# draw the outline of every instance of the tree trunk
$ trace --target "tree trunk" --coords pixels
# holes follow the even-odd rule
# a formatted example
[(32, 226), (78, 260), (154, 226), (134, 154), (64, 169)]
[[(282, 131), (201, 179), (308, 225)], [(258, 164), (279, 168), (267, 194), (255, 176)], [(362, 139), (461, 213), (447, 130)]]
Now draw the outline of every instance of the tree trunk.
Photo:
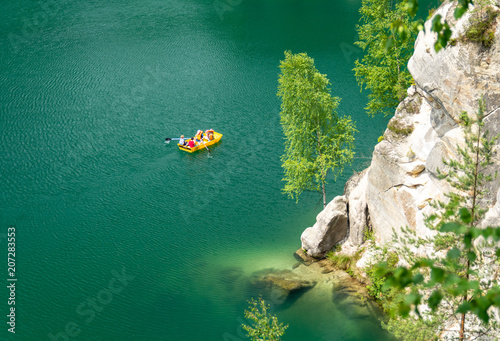
[[(459, 340), (461, 341), (465, 340), (464, 339), (465, 323), (466, 313), (465, 311), (461, 316), (461, 320), (460, 329)], [(463, 302), (466, 302), (468, 299), (467, 294), (465, 294), (463, 298)], [(469, 267), (469, 261), (467, 261), (468, 266), (467, 267), (467, 271)], [(467, 276), (468, 278), (468, 273)]]
[(323, 200), (324, 208), (326, 208), (326, 195), (325, 186), (325, 182), (323, 179), (322, 184), (322, 188)]
[[(472, 228), (475, 224), (475, 219), (477, 200), (477, 195), (478, 179), (480, 160), (479, 161), (480, 155), (479, 155), (481, 136), (481, 125), (478, 123), (477, 141), (475, 157), (475, 162), (473, 192), (472, 198), (471, 217), (471, 221), (469, 225)], [(460, 332), (459, 339), (460, 341), (464, 340), (466, 312), (463, 312), (461, 318)], [(466, 276), (467, 282), (469, 279), (469, 272), (471, 265), (470, 259), (467, 259), (466, 272)], [(463, 303), (467, 302), (468, 298), (467, 291), (463, 298)]]
[[(318, 154), (320, 158), (322, 154), (321, 151), (321, 149), (320, 134), (319, 129), (320, 123), (318, 120), (318, 128), (316, 131), (317, 142), (318, 148)], [(323, 200), (324, 208), (326, 208), (326, 195), (325, 184), (326, 174), (325, 175), (321, 180), (322, 184), (322, 188)], [(320, 172), (323, 173), (323, 169), (320, 169)], [(326, 172), (327, 174), (328, 170), (326, 170)]]

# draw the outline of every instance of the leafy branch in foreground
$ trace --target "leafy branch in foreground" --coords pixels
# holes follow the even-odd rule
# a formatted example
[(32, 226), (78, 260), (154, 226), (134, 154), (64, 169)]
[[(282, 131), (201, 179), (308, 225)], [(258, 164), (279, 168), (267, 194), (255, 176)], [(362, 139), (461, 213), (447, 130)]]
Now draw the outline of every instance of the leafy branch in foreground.
[(251, 321), (251, 325), (242, 324), (242, 328), (247, 332), (247, 336), (253, 341), (280, 341), (288, 326), (278, 322), (277, 316), (268, 313), (270, 306), (266, 304), (262, 297), (259, 297), (256, 301), (252, 298), (249, 302), (249, 306), (248, 310), (245, 310), (245, 318)]
[[(437, 33), (437, 39), (434, 45), (435, 51), (437, 52), (441, 49), (447, 46), (452, 34), (451, 28), (446, 20), (443, 20), (442, 16), (438, 14), (433, 18), (431, 30)], [(454, 18), (457, 19), (461, 18), (469, 8), (469, 5), (473, 4), (473, 0), (458, 0), (458, 4), (454, 12)], [(419, 4), (419, 0), (402, 0), (401, 3), (402, 6), (411, 17), (415, 16), (417, 12)], [(410, 30), (404, 22), (396, 20), (392, 22), (391, 28), (401, 36), (407, 35)], [(424, 28), (421, 26), (420, 30)]]
[(478, 228), (479, 224), (487, 210), (481, 206), (481, 200), (485, 194), (484, 183), (493, 179), (495, 175), (487, 175), (487, 168), (492, 165), (493, 146), (498, 137), (489, 138), (483, 121), (484, 115), (484, 104), (481, 99), (476, 119), (472, 119), (465, 113), (461, 116), (465, 137), (465, 148), (457, 147), (461, 160), (443, 161), (447, 169), (439, 176), (446, 179), (453, 189), (448, 195), (448, 203), (438, 202), (436, 206), (438, 212), (427, 219), (428, 226), (433, 225), (439, 232), (453, 235), (455, 240), (445, 257), (417, 259), (412, 266), (393, 269), (381, 265), (376, 273), (386, 278), (385, 286), (400, 289), (411, 290), (399, 305), (398, 315), (408, 316), (413, 306), (416, 314), (420, 317), (419, 305), (425, 302), (434, 312), (445, 302), (454, 306), (454, 313), (460, 315), (460, 340), (464, 340), (466, 334), (465, 325), (466, 315), (470, 312), (487, 324), (490, 319), (489, 308), (494, 307), (500, 308), (500, 288), (495, 279), (486, 285), (481, 280), (479, 273), (484, 264), (478, 261), (482, 255), (477, 245), (478, 238), (484, 238), (496, 252), (497, 260), (500, 255), (500, 250), (496, 242), (500, 241), (500, 227)]

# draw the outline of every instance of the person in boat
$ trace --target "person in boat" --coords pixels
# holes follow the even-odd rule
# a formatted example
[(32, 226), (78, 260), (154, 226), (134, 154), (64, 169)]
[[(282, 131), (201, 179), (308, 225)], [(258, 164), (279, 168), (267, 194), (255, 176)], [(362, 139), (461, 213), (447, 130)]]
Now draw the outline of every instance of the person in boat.
[(205, 133), (207, 140), (210, 141), (214, 139), (214, 130), (212, 129), (210, 129), (205, 132)]
[(204, 136), (203, 132), (202, 130), (198, 130), (195, 136), (195, 137), (197, 141), (201, 142)]
[(181, 135), (179, 140), (179, 144), (182, 146), (185, 146), (186, 145), (186, 141), (185, 140), (184, 135)]
[(188, 144), (189, 148), (194, 148), (195, 146), (195, 142), (193, 137), (189, 140)]

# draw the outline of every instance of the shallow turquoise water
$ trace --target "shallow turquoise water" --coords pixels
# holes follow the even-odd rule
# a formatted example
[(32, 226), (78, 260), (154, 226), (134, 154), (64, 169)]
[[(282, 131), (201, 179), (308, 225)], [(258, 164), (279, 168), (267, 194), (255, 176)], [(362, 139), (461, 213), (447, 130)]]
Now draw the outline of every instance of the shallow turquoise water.
[[(280, 193), (282, 175), (279, 158), (283, 150), (276, 93), (278, 65), (285, 49), (306, 53), (315, 58), (318, 69), (330, 77), (334, 94), (343, 99), (338, 112), (352, 116), (358, 127), (356, 161), (337, 182), (328, 184), (328, 199), (342, 193), (344, 181), (356, 170), (363, 170), (379, 135), (383, 132), (387, 120), (368, 118), (364, 112), (365, 94), (360, 94), (351, 70), (355, 59), (362, 55), (353, 45), (359, 1), (254, 1), (133, 1), (81, 2), (54, 0), (48, 3), (25, 1), (5, 4), (0, 19), (1, 32), (0, 99), (1, 160), (0, 165), (0, 236), (5, 247), (7, 227), (17, 227), (17, 321), (15, 338), (7, 332), (4, 322), (0, 336), (10, 340), (75, 340), (237, 340), (246, 300), (258, 294), (247, 289), (245, 278), (254, 271), (269, 267), (288, 268), (294, 263), (293, 252), (300, 247), (300, 231), (314, 223), (315, 216), (321, 209), (321, 199), (318, 193), (305, 193), (297, 204)], [(309, 298), (305, 295), (289, 308), (276, 310), (279, 317), (291, 326), (284, 340), (383, 340), (387, 336), (370, 321), (348, 319), (335, 309), (330, 296)], [(221, 143), (211, 149), (211, 158), (205, 151), (190, 155), (163, 143), (164, 138), (192, 134), (198, 129), (212, 128), (225, 134)], [(7, 303), (0, 303), (2, 313), (8, 311)]]

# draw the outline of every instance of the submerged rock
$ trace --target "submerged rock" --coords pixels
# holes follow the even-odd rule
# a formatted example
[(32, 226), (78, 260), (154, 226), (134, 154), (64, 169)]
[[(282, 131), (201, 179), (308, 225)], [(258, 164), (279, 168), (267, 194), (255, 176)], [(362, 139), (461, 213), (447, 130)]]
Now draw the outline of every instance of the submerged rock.
[(351, 318), (366, 318), (374, 316), (379, 316), (382, 314), (381, 310), (369, 295), (364, 287), (358, 282), (345, 273), (337, 272), (334, 280), (333, 281), (333, 293), (332, 298), (334, 303), (337, 304), (342, 311)]
[(233, 291), (235, 288), (239, 280), (243, 277), (244, 273), (243, 269), (240, 267), (229, 267), (220, 271), (218, 279), (220, 283), (226, 290), (227, 291)]
[(297, 259), (300, 263), (301, 264), (305, 264), (303, 265), (308, 266), (311, 264), (315, 261), (315, 259), (308, 255), (304, 250), (305, 249), (298, 249), (294, 254), (295, 259)]
[(284, 270), (266, 269), (254, 273), (250, 280), (250, 284), (266, 297), (270, 297), (274, 303), (280, 304), (284, 303), (293, 296), (300, 294), (315, 286), (316, 285), (316, 281), (301, 277), (292, 271), (290, 270)]

